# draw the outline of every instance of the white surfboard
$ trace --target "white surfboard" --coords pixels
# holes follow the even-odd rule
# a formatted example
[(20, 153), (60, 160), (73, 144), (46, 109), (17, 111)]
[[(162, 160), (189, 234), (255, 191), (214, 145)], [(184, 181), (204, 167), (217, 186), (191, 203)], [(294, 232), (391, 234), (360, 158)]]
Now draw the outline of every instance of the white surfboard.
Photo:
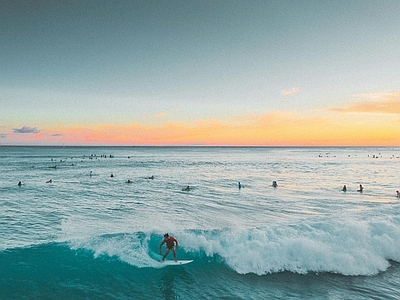
[(193, 260), (179, 260), (175, 262), (174, 260), (166, 260), (162, 262), (159, 262), (164, 265), (182, 265), (187, 264), (193, 262)]

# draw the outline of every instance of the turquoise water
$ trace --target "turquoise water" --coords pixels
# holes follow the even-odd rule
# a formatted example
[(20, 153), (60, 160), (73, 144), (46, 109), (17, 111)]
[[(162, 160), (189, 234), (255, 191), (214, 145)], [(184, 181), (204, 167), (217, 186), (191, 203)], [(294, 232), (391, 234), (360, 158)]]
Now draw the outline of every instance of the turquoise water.
[[(398, 299), (400, 295), (400, 204), (395, 192), (400, 189), (400, 148), (250, 148), (194, 147), (0, 147), (0, 169), (3, 174), (0, 180), (0, 222), (2, 230), (0, 237), (0, 299)], [(159, 263), (158, 245), (166, 231), (179, 240), (178, 259), (194, 259), (190, 265), (165, 267)], [(356, 192), (360, 183), (364, 186), (364, 193)], [(271, 187), (273, 179), (277, 181), (278, 188)], [(349, 191), (340, 191), (345, 183)], [(189, 184), (191, 191), (182, 191)], [(244, 186), (239, 190), (238, 181)]]

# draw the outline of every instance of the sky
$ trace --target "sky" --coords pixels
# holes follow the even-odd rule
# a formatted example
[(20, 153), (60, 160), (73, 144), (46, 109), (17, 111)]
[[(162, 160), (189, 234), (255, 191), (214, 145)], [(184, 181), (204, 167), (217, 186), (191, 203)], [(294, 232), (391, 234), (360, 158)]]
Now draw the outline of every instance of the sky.
[(287, 0), (239, 1), (235, 0), (137, 1), (74, 1), (39, 0), (23, 1), (2, 0), (0, 12), (0, 145), (125, 145), (130, 146), (153, 145), (284, 146), (400, 146), (400, 1), (396, 0), (309, 0), (305, 1)]

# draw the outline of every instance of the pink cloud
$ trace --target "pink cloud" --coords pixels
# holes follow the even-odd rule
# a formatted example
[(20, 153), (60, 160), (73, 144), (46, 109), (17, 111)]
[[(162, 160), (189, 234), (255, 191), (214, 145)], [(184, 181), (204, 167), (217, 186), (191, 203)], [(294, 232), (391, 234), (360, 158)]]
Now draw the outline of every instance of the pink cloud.
[(300, 88), (296, 88), (294, 87), (289, 90), (282, 90), (281, 93), (283, 97), (284, 95), (284, 97), (293, 95), (299, 93), (300, 90), (298, 89)]

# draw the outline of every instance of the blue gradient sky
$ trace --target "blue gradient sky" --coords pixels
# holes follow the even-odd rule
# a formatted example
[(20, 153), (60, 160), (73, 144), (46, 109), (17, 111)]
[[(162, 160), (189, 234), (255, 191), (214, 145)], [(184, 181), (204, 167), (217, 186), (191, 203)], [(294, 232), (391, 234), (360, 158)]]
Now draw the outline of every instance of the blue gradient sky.
[[(0, 130), (0, 144), (64, 143), (60, 137), (70, 135), (66, 142), (73, 140), (73, 132), (65, 133), (65, 129), (78, 127), (90, 130), (101, 125), (114, 126), (138, 126), (165, 129), (166, 124), (175, 123), (195, 128), (199, 122), (210, 120), (232, 126), (246, 116), (262, 116), (279, 112), (313, 119), (327, 117), (346, 123), (350, 117), (338, 109), (352, 106), (355, 100), (368, 102), (381, 100), (387, 103), (389, 93), (393, 107), (400, 106), (399, 88), (400, 78), (400, 1), (358, 1), (3, 1), (0, 13), (0, 100), (1, 109)], [(395, 113), (391, 127), (400, 126), (399, 119), (400, 113)], [(22, 136), (23, 126), (36, 130)], [(187, 143), (206, 143), (206, 136)], [(140, 140), (133, 139), (128, 143), (143, 144)], [(264, 136), (262, 144), (268, 144), (268, 136)], [(367, 113), (371, 117), (371, 112), (357, 111), (358, 115)], [(150, 135), (147, 144), (152, 144)], [(382, 114), (394, 114), (387, 111)]]

